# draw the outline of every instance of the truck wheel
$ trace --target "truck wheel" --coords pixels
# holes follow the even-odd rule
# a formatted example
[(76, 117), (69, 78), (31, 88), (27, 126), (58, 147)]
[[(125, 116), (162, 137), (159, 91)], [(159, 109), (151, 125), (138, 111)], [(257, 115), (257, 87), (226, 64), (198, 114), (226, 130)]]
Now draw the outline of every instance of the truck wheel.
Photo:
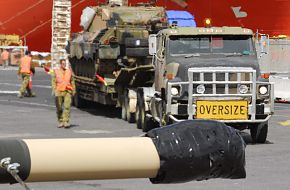
[(136, 112), (136, 124), (138, 129), (142, 129), (144, 128), (145, 120), (145, 114), (146, 116), (144, 101), (142, 97), (142, 99), (138, 97), (137, 101)]
[(128, 122), (130, 123), (134, 123), (135, 121), (135, 116), (134, 118), (135, 113), (131, 113), (130, 110), (129, 100), (128, 96), (125, 96), (124, 101), (126, 112), (126, 117)]
[(155, 128), (159, 127), (159, 124), (155, 121), (154, 121), (152, 117), (149, 117), (145, 115), (144, 124), (142, 130), (143, 132), (147, 132)]
[(73, 97), (73, 101), (71, 102), (73, 102), (73, 106), (78, 107), (76, 108), (81, 108), (85, 107), (85, 103), (86, 103), (84, 99), (81, 98), (78, 94), (77, 92)]
[(123, 100), (121, 104), (122, 106), (121, 116), (123, 120), (127, 121), (127, 112), (126, 108), (125, 103)]
[(267, 139), (268, 127), (268, 122), (265, 122), (261, 123), (252, 125), (250, 129), (250, 133), (252, 138), (253, 143), (265, 143), (266, 139)]

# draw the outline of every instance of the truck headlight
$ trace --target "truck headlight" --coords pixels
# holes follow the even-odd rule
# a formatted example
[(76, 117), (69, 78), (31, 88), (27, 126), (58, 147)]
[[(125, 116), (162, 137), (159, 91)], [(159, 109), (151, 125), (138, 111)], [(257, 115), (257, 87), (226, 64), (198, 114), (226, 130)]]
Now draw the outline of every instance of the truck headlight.
[(136, 46), (140, 46), (141, 42), (140, 40), (136, 40), (135, 43)]
[(259, 88), (259, 92), (262, 96), (263, 95), (267, 94), (268, 90), (269, 89), (265, 86), (260, 86)]
[(205, 91), (205, 86), (201, 84), (202, 85), (198, 85), (196, 91), (198, 92), (196, 93), (203, 94)]
[(248, 86), (244, 85), (240, 85), (239, 88), (239, 92), (242, 94), (246, 94), (248, 91)]
[(180, 93), (179, 92), (178, 88), (174, 87), (172, 87), (171, 90), (171, 95), (176, 96)]

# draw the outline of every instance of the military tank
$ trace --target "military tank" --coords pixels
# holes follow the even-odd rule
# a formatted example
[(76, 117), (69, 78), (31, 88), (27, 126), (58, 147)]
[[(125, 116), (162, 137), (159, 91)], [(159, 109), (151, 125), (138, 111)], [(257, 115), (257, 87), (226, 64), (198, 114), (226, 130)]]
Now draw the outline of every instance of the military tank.
[(114, 105), (122, 107), (122, 118), (130, 122), (134, 121), (136, 98), (135, 88), (142, 86), (152, 86), (154, 79), (154, 67), (152, 64), (152, 58), (149, 54), (148, 39), (150, 34), (154, 34), (164, 28), (168, 27), (168, 23), (166, 17), (166, 12), (164, 8), (155, 6), (151, 3), (144, 3), (129, 7), (125, 1), (115, 0), (99, 6), (87, 8), (86, 13), (83, 12), (82, 19), (86, 20), (83, 27), (85, 29), (81, 32), (73, 34), (69, 44), (70, 61), (76, 80), (76, 93), (73, 102), (76, 107), (84, 107), (86, 101), (97, 102), (106, 105)]

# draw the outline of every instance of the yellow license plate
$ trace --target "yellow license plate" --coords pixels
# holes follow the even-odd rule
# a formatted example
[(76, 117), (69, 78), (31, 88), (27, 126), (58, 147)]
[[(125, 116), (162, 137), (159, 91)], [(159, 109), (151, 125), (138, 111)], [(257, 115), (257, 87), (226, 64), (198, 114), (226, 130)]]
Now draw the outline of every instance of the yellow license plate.
[(196, 102), (196, 118), (200, 119), (204, 119), (225, 120), (247, 120), (248, 118), (248, 102), (246, 101), (241, 100), (231, 101), (207, 101), (201, 100)]

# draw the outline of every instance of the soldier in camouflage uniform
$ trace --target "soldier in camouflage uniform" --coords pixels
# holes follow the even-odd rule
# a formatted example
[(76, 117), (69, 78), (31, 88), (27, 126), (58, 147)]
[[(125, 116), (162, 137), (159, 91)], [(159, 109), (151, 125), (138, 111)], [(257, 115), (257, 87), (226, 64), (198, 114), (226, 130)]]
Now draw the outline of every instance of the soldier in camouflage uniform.
[(70, 67), (67, 66), (66, 61), (65, 59), (61, 59), (60, 62), (60, 68), (54, 70), (53, 74), (52, 75), (52, 90), (54, 96), (55, 94), (55, 102), (57, 110), (58, 127), (60, 128), (64, 127), (65, 128), (69, 128), (70, 126), (70, 122), (69, 124), (70, 117), (71, 103), (72, 97), (75, 93), (75, 84), (72, 71)]
[(31, 75), (35, 73), (35, 69), (33, 63), (32, 65), (32, 60), (31, 55), (29, 51), (28, 50), (25, 54), (25, 56), (21, 58), (19, 66), (18, 75), (19, 76), (22, 78), (22, 84), (19, 90), (18, 98), (23, 98), (24, 95), (30, 97), (34, 97), (35, 95), (32, 91), (31, 87), (29, 85), (30, 78), (32, 77)]
[(3, 68), (6, 68), (9, 64), (9, 50), (8, 52), (5, 48), (4, 50), (1, 54), (2, 64), (3, 64)]

